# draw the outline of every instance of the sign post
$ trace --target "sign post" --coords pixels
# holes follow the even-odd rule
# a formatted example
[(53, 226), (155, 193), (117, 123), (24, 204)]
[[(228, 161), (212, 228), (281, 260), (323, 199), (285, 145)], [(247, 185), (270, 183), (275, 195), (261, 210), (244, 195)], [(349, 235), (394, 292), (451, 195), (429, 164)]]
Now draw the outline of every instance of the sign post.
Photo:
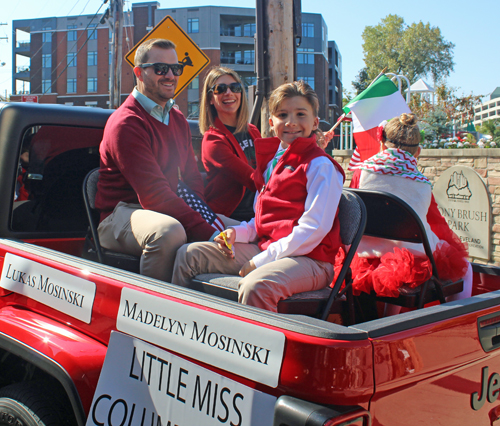
[(125, 57), (126, 61), (133, 67), (135, 66), (134, 62), (135, 52), (141, 44), (150, 39), (157, 38), (167, 39), (175, 43), (179, 62), (184, 64), (184, 72), (179, 78), (179, 82), (175, 93), (174, 98), (210, 63), (209, 59), (205, 54), (192, 40), (176, 22), (169, 16), (167, 16), (159, 23), (138, 43), (129, 51)]

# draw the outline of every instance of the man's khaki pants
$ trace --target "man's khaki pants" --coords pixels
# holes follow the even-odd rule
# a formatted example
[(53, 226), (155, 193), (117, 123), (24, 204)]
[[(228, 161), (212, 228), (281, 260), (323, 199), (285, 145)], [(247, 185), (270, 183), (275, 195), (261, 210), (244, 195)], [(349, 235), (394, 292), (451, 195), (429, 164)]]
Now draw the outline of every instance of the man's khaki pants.
[[(107, 249), (140, 257), (140, 273), (146, 276), (170, 282), (172, 278), (173, 265), (178, 248), (187, 242), (187, 236), (181, 223), (171, 216), (144, 209), (138, 204), (130, 204), (123, 202), (119, 202), (111, 215), (102, 221), (99, 225), (98, 230), (101, 246)], [(241, 222), (219, 215), (225, 226), (235, 226)]]

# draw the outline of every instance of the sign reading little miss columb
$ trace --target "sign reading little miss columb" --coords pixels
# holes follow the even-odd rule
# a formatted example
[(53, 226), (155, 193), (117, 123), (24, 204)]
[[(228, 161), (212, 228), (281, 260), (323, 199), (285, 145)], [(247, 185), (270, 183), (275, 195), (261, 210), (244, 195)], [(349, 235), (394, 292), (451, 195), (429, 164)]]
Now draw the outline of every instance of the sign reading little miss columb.
[(460, 166), (454, 166), (444, 171), (434, 186), (433, 193), (441, 213), (447, 221), (449, 226), (459, 237), (462, 241), (468, 244), (469, 256), (489, 260), (490, 256), (491, 211), (489, 194), (485, 185), (478, 173), (471, 168)]

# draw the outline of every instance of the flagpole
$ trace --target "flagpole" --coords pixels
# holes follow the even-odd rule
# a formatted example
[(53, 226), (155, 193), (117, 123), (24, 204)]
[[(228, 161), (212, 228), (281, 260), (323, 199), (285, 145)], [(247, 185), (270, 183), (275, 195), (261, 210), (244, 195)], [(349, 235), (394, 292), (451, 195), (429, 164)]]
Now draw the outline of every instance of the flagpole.
[[(333, 127), (328, 131), (324, 133), (325, 139), (326, 141), (330, 141), (333, 137), (333, 133), (334, 131), (340, 124), (346, 116), (345, 112), (339, 118)], [(369, 85), (367, 88), (371, 86), (380, 76), (384, 74), (387, 69), (387, 67), (385, 67)]]

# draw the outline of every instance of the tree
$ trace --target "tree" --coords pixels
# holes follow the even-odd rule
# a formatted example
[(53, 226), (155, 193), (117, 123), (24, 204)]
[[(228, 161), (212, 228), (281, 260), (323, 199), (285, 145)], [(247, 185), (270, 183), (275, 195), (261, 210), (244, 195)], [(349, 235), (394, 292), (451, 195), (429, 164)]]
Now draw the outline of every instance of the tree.
[(445, 127), (441, 122), (443, 117), (445, 118), (449, 128), (451, 128), (455, 125), (464, 128), (474, 120), (476, 106), (481, 103), (482, 95), (471, 95), (456, 96), (456, 88), (447, 86), (445, 82), (440, 82), (435, 86), (436, 102), (437, 103), (433, 104), (423, 96), (417, 93), (412, 95), (409, 105), (412, 112), (416, 114), (426, 131), (426, 139), (440, 139), (440, 134), (435, 132), (441, 131), (445, 133)]
[(499, 140), (500, 138), (500, 122), (499, 118), (494, 120), (488, 120), (482, 123), (478, 128), (479, 133), (490, 135), (494, 140)]
[(367, 68), (365, 67), (361, 69), (356, 77), (355, 81), (351, 82), (356, 91), (356, 95), (360, 94), (363, 91), (369, 86), (370, 82), (370, 80), (368, 76)]
[(446, 113), (441, 106), (436, 106), (428, 111), (425, 115), (421, 120), (422, 120), (419, 126), (424, 132), (426, 140), (433, 140), (440, 139), (441, 135), (447, 131), (447, 125), (446, 127), (447, 119)]
[(352, 93), (344, 87), (342, 92), (343, 94), (342, 103), (342, 107), (343, 107), (349, 103), (353, 98), (354, 97)]
[(378, 25), (365, 27), (362, 35), (365, 67), (369, 82), (373, 79), (386, 67), (388, 72), (392, 72), (406, 76), (412, 84), (416, 79), (430, 76), (435, 81), (448, 76), (454, 67), (453, 56), (454, 44), (443, 39), (439, 27), (431, 27), (429, 23), (425, 24), (421, 22), (406, 25), (403, 18), (397, 15), (387, 15)]

